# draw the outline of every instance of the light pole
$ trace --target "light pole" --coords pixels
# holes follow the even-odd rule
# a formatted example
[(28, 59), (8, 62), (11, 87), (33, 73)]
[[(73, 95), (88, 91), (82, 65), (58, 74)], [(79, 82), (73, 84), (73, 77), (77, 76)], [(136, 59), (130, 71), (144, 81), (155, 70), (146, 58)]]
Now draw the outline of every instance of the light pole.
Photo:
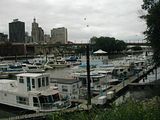
[(89, 51), (89, 44), (87, 44), (86, 47), (86, 55), (87, 69), (87, 78), (88, 82), (87, 89), (87, 96), (88, 96), (87, 100), (88, 100), (87, 104), (90, 105), (91, 105), (91, 93), (90, 82), (91, 84), (90, 75), (90, 64)]

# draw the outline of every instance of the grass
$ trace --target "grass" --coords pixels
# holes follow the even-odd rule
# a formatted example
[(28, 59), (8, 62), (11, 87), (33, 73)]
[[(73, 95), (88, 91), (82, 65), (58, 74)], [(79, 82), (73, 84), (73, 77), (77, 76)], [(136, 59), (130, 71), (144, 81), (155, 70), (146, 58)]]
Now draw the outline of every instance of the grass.
[(112, 105), (112, 107), (108, 109), (106, 109), (94, 108), (89, 111), (84, 111), (68, 113), (62, 112), (53, 113), (48, 116), (47, 120), (160, 120), (160, 97), (154, 97), (154, 98), (149, 100), (143, 101), (139, 101), (129, 100), (125, 103), (118, 106)]

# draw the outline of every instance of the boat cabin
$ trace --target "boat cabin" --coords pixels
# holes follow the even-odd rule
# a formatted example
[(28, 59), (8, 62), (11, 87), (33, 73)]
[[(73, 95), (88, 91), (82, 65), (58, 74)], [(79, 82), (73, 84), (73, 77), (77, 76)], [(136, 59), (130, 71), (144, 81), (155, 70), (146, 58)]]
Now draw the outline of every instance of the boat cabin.
[(61, 108), (66, 107), (69, 105), (68, 101), (66, 106), (66, 101), (60, 101), (60, 98), (59, 91), (54, 89), (50, 85), (50, 78), (49, 74), (45, 73), (23, 73), (17, 75), (17, 80), (1, 80), (0, 82), (0, 86), (3, 86), (0, 90), (4, 92), (0, 92), (0, 96), (4, 96), (0, 98), (0, 103), (12, 106), (30, 110), (39, 111), (54, 111)]

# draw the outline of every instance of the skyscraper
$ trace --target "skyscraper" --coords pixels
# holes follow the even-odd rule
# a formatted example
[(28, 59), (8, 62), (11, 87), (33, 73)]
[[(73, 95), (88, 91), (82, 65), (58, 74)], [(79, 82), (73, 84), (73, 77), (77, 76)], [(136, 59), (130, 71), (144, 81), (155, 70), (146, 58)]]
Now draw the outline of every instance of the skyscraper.
[(17, 20), (19, 19), (14, 19), (13, 22), (9, 23), (9, 40), (10, 42), (21, 43), (25, 43), (25, 23), (20, 21)]
[(36, 20), (35, 17), (32, 24), (32, 28), (31, 35), (34, 43), (38, 43), (42, 42), (40, 43), (44, 42), (44, 32), (42, 28), (40, 27), (39, 26), (37, 22), (36, 24)]
[(3, 42), (7, 42), (8, 40), (8, 35), (3, 33), (0, 33), (0, 43)]
[(53, 44), (56, 43), (66, 44), (67, 42), (68, 37), (67, 33), (67, 29), (64, 27), (60, 27), (62, 28), (53, 28), (51, 31), (51, 39)]

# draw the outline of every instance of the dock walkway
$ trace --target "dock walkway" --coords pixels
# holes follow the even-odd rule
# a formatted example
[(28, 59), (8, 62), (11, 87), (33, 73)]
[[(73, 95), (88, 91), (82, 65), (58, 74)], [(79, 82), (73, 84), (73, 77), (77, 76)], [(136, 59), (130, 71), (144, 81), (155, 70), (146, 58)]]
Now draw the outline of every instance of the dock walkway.
[[(118, 84), (112, 87), (106, 91), (103, 92), (103, 95), (106, 95), (108, 100), (111, 101), (113, 101), (118, 97), (120, 96), (118, 94), (123, 91), (125, 91), (130, 83), (134, 83), (138, 82), (142, 79), (148, 75), (148, 73), (149, 73), (155, 69), (155, 66), (153, 66), (144, 71), (139, 72), (136, 76), (132, 76)], [(98, 98), (101, 96), (99, 95), (96, 96), (91, 99), (92, 104), (97, 104), (98, 102)], [(112, 94), (106, 94), (108, 93), (114, 93)]]

